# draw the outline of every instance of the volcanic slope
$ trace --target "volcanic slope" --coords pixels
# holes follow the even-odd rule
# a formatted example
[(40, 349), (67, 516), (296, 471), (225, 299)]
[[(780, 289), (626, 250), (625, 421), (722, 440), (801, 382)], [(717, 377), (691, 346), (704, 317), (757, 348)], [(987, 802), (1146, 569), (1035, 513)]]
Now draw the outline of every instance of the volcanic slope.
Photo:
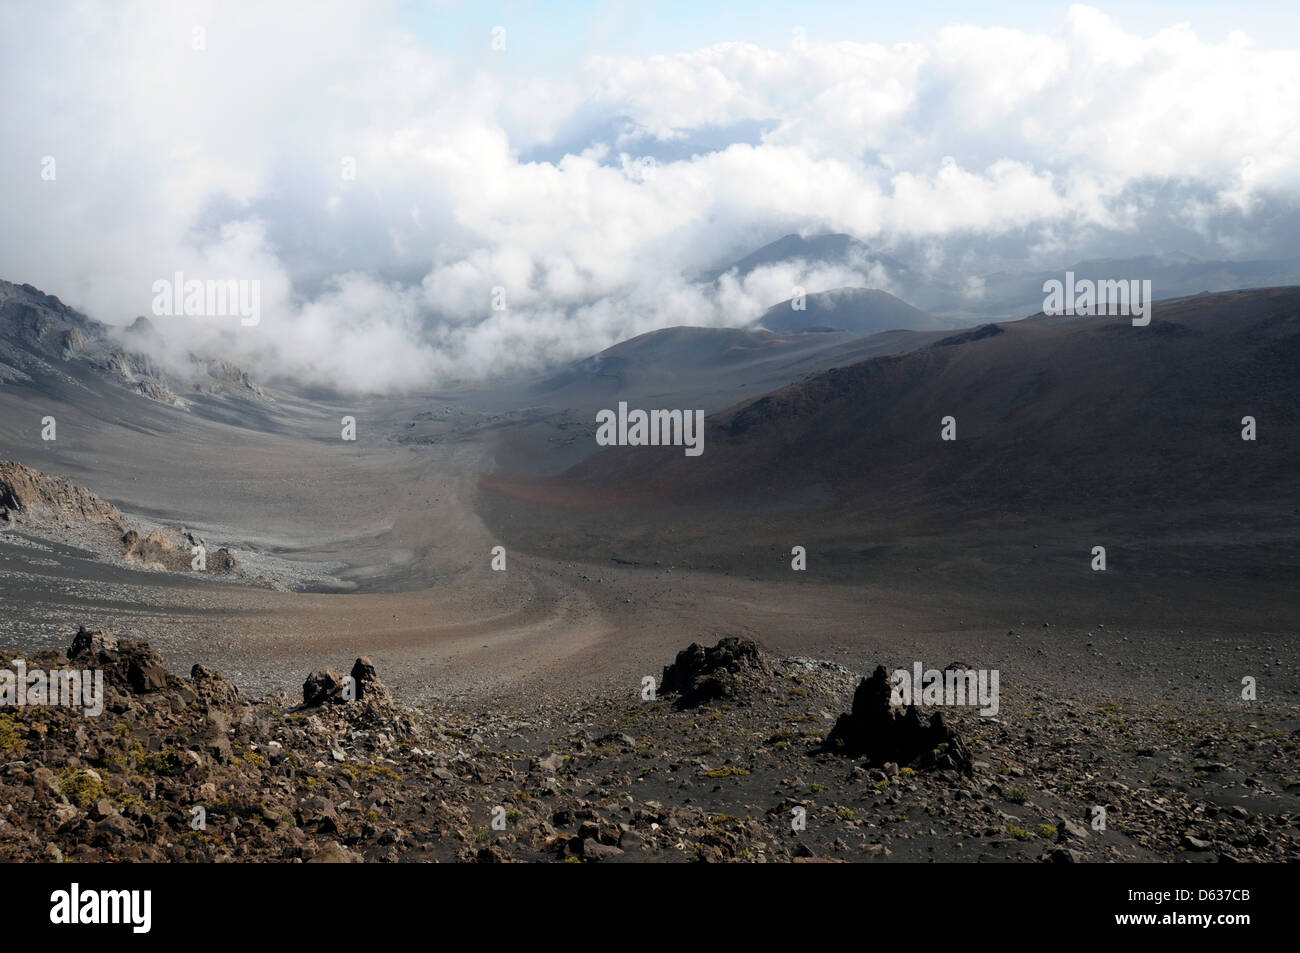
[[(977, 631), (980, 651), (1025, 664), (1037, 656), (1049, 667), (1065, 647), (1082, 653), (1070, 666), (1071, 677), (1119, 674), (1086, 666), (1102, 624), (1115, 665), (1135, 666), (1142, 682), (1173, 677), (1172, 659), (1241, 664), (1242, 642), (1227, 633), (1276, 634), (1257, 666), (1292, 655), (1300, 573), (1300, 400), (1294, 371), (1300, 364), (1300, 289), (1280, 288), (1212, 295), (1157, 305), (1151, 325), (1136, 328), (1123, 318), (1010, 322), (955, 333), (921, 349), (834, 369), (707, 418), (704, 455), (691, 458), (675, 447), (619, 447), (602, 450), (555, 479), (526, 479), (498, 472), (484, 480), (483, 512), (490, 527), (509, 528), (517, 547), (594, 566), (662, 566), (664, 600), (689, 599), (687, 579), (706, 579), (789, 610), (785, 621), (754, 614), (761, 633), (846, 659), (836, 651), (866, 625), (949, 634), (932, 644), (966, 644), (949, 636)], [(1036, 638), (1027, 660), (1025, 626), (1071, 629), (1071, 639)], [(836, 587), (844, 587), (843, 611), (822, 611)], [(1242, 440), (1244, 417), (1255, 419), (1256, 440)], [(806, 551), (807, 570), (793, 569), (795, 546)], [(1106, 570), (1093, 570), (1096, 546), (1105, 549)], [(941, 439), (947, 417), (953, 418), (956, 440)]]

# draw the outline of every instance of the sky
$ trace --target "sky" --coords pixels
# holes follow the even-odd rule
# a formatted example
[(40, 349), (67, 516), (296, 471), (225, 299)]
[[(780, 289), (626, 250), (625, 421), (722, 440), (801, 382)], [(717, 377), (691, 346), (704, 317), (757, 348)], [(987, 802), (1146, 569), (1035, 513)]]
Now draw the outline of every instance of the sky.
[[(818, 0), (797, 3), (747, 2), (605, 2), (431, 3), (414, 0), (395, 7), (397, 22), (428, 47), (451, 59), (471, 51), (494, 26), (508, 25), (517, 40), (514, 60), (531, 73), (562, 73), (570, 65), (595, 55), (641, 58), (703, 48), (720, 42), (745, 42), (771, 49), (787, 47), (797, 26), (814, 42), (854, 41), (889, 45), (930, 40), (945, 26), (960, 24), (986, 28), (1011, 27), (1030, 33), (1048, 34), (1060, 28), (1072, 4), (1042, 0), (990, 3), (984, 0), (919, 4)], [(1228, 3), (1218, 0), (1161, 1), (1090, 4), (1129, 32), (1147, 35), (1184, 22), (1205, 41), (1221, 41), (1234, 31), (1247, 31), (1260, 49), (1294, 49), (1300, 33), (1300, 7), (1289, 1)]]
[(856, 284), (892, 289), (884, 260), (779, 265), (705, 284), (695, 279), (784, 234), (839, 232), (977, 293), (981, 273), (1061, 266), (1085, 256), (1181, 253), (1228, 259), (1292, 257), (1300, 231), (1300, 5), (1292, 3), (1007, 4), (733, 3), (324, 3), (7, 3), (0, 7), (1, 278), (34, 284), (104, 322), (121, 325), (151, 311), (158, 279), (258, 281), (262, 320), (154, 316), (173, 348), (216, 350), (267, 379), (280, 375), (362, 391), (417, 390), (580, 358), (637, 333), (678, 324), (742, 326), (801, 287), (810, 292)]

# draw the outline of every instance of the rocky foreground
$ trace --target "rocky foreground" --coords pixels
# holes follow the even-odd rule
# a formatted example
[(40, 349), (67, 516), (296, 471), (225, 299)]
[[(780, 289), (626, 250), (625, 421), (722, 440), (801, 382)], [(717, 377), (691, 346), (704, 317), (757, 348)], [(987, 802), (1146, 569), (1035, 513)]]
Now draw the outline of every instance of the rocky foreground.
[[(635, 692), (580, 704), (540, 701), (535, 711), (410, 710), (397, 705), (367, 659), (357, 659), (349, 677), (327, 669), (308, 676), (300, 699), (245, 699), (223, 675), (196, 665), (187, 679), (168, 673), (149, 645), (82, 628), (67, 653), (0, 653), (0, 670), (79, 668), (104, 672), (105, 706), (97, 718), (67, 707), (0, 707), (0, 859), (8, 861), (556, 861), (1023, 860), (1031, 861), (1282, 860), (1298, 857), (1297, 711), (1279, 707), (1218, 703), (1201, 711), (1123, 702), (1004, 697), (997, 719), (958, 709), (923, 712), (890, 708), (883, 667), (867, 679), (815, 659), (772, 659), (750, 640), (725, 639), (711, 649), (692, 644), (664, 671), (653, 700)], [(1097, 806), (1106, 810), (1105, 830), (1094, 827)]]

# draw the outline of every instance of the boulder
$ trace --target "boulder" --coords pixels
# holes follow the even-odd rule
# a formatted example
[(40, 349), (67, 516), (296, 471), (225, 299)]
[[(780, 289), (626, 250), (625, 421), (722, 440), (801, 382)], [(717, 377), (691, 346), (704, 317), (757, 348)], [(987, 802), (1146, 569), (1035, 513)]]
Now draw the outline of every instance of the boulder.
[(369, 657), (361, 657), (356, 660), (352, 669), (351, 673), (356, 689), (357, 700), (369, 699), (375, 701), (387, 702), (391, 700), (388, 688), (379, 678), (374, 665)]
[(89, 630), (81, 625), (67, 654), (70, 661), (88, 661), (104, 659), (110, 656), (115, 656), (118, 650), (118, 640), (114, 634), (106, 630)]
[(320, 669), (308, 676), (303, 686), (303, 705), (311, 707), (319, 706), (328, 703), (340, 703), (344, 701), (343, 695), (344, 679), (343, 675), (334, 669)]
[(934, 712), (926, 724), (913, 704), (901, 709), (891, 704), (892, 689), (888, 673), (883, 666), (877, 666), (871, 678), (863, 678), (855, 691), (850, 714), (840, 715), (824, 744), (826, 750), (868, 758), (872, 763), (882, 765), (889, 762), (923, 768), (958, 771), (969, 776), (973, 770), (971, 757), (966, 745), (955, 730), (946, 724), (940, 712)]
[(696, 643), (679, 652), (673, 664), (664, 668), (660, 688), (663, 693), (678, 696), (676, 704), (680, 708), (691, 708), (712, 700), (738, 697), (770, 676), (770, 669), (758, 645), (752, 640), (728, 636), (707, 649)]
[(157, 653), (153, 652), (146, 643), (133, 643), (131, 651), (126, 660), (126, 671), (128, 683), (134, 693), (145, 693), (163, 690), (167, 685), (167, 673)]
[(83, 625), (78, 631), (67, 653), (68, 661), (80, 663), (86, 667), (102, 669), (106, 683), (134, 694), (140, 694), (160, 691), (168, 687), (169, 676), (158, 653), (151, 648), (147, 642), (139, 642), (117, 637), (105, 630), (88, 631)]
[(190, 676), (193, 688), (200, 700), (210, 706), (221, 707), (229, 707), (235, 704), (238, 694), (237, 688), (221, 673), (196, 663), (192, 668)]

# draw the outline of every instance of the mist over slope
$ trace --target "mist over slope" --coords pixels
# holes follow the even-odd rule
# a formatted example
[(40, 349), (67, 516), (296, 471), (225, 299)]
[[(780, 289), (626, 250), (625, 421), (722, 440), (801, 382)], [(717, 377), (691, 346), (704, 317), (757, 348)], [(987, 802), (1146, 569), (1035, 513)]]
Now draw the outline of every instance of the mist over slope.
[(244, 370), (221, 358), (190, 353), (170, 354), (161, 359), (156, 355), (168, 353), (150, 320), (140, 317), (129, 328), (111, 327), (93, 319), (34, 287), (0, 280), (0, 384), (75, 385), (84, 380), (123, 388), (141, 397), (187, 411), (196, 399), (209, 402), (226, 397), (264, 405), (270, 400), (259, 384)]
[[(789, 234), (705, 275), (710, 280), (745, 280), (765, 270), (792, 276), (818, 276), (840, 271), (860, 275), (877, 294), (884, 291), (944, 320), (944, 326), (988, 320), (1018, 319), (1043, 307), (1043, 283), (1072, 271), (1079, 280), (1134, 278), (1151, 280), (1155, 297), (1163, 299), (1226, 291), (1300, 284), (1300, 257), (1228, 260), (1179, 252), (1080, 258), (1065, 248), (1050, 256), (1002, 258), (988, 249), (932, 260), (925, 248), (904, 242), (871, 244), (846, 234)], [(835, 289), (814, 289), (829, 294)]]

